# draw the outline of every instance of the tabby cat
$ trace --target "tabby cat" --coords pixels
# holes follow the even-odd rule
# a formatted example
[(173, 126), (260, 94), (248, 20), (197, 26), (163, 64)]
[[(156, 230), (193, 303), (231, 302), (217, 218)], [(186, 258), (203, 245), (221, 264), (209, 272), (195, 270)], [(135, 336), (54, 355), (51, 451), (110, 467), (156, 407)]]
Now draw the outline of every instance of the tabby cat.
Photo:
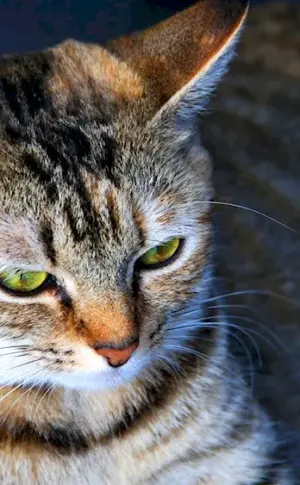
[(199, 140), (198, 123), (211, 91), (224, 73), (247, 11), (246, 2), (235, 0), (205, 0), (142, 33), (111, 42), (104, 48), (69, 41), (47, 51), (3, 58), (0, 64), (0, 165), (1, 173), (0, 258), (1, 418), (0, 479), (2, 485), (36, 484), (173, 485), (286, 485), (296, 483), (279, 431), (261, 404), (254, 397), (241, 354), (231, 344), (227, 320), (222, 311), (215, 287), (211, 209), (213, 195), (211, 160)]

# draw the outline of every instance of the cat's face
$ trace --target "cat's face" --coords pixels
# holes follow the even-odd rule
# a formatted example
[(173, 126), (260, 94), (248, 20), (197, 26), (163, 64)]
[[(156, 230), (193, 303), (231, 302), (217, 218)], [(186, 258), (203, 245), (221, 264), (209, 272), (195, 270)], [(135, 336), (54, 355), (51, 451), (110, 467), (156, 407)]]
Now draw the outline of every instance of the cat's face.
[[(193, 59), (183, 63), (182, 74), (173, 71), (173, 79), (165, 74), (165, 63), (174, 64), (174, 51), (157, 40), (178, 25), (177, 20), (143, 34), (142, 52), (136, 52), (141, 36), (111, 44), (108, 50), (69, 43), (47, 52), (3, 60), (0, 66), (1, 129), (0, 137), (0, 384), (55, 384), (80, 388), (108, 387), (123, 384), (150, 366), (169, 361), (174, 350), (188, 339), (190, 331), (172, 330), (184, 321), (185, 308), (197, 302), (197, 319), (201, 318), (203, 299), (207, 296), (211, 246), (210, 200), (212, 195), (210, 163), (195, 129), (197, 114), (195, 95), (200, 99), (219, 75), (219, 69), (211, 80), (208, 73), (224, 66), (224, 54), (239, 26), (242, 9), (238, 2), (232, 11), (223, 16), (223, 30), (219, 28), (220, 13), (217, 8), (212, 12), (210, 2), (202, 2), (193, 11), (205, 25), (205, 7), (210, 19), (210, 32), (197, 32), (200, 41), (189, 35), (194, 27), (190, 14), (181, 14), (181, 24), (186, 30), (182, 43), (186, 50), (188, 40)], [(149, 44), (151, 53), (149, 65), (147, 59)], [(202, 53), (197, 59), (196, 46)], [(153, 58), (153, 48), (160, 50)]]

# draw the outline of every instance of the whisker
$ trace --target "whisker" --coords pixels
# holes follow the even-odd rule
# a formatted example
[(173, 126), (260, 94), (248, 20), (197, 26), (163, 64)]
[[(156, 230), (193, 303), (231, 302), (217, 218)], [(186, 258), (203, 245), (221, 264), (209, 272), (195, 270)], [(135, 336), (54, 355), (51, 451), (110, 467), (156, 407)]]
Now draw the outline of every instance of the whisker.
[[(0, 403), (10, 395), (18, 389), (25, 386), (27, 382), (30, 382), (30, 380), (44, 370), (45, 369), (40, 369), (40, 370), (33, 374), (16, 386), (13, 386), (13, 387), (8, 393), (1, 397), (0, 402)], [(10, 386), (7, 384), (6, 386), (2, 386), (2, 388)]]
[(269, 334), (269, 336), (273, 338), (273, 344), (262, 334), (257, 332), (251, 328), (247, 327), (247, 330), (252, 334), (257, 336), (267, 343), (269, 345), (274, 348), (276, 348), (276, 343), (287, 355), (291, 355), (288, 349), (276, 334), (262, 323), (248, 317), (237, 315), (226, 315), (226, 318), (231, 319), (239, 320), (243, 322), (247, 322), (256, 325), (260, 328), (261, 328)]
[[(163, 338), (163, 340), (167, 340), (171, 341), (176, 338), (176, 339), (183, 338), (187, 338), (187, 334), (181, 333), (183, 334), (177, 334), (173, 336), (168, 336), (164, 335)], [(191, 337), (196, 340), (199, 340), (210, 343), (214, 343), (214, 340), (204, 337), (197, 335)]]
[(205, 299), (203, 302), (210, 302), (217, 301), (223, 298), (227, 298), (235, 296), (254, 295), (262, 296), (266, 296), (276, 298), (290, 304), (292, 304), (298, 307), (300, 307), (300, 303), (283, 295), (268, 291), (269, 290), (261, 290), (249, 289), (247, 290), (240, 290), (226, 293)]
[[(264, 318), (265, 323), (255, 320), (249, 317), (238, 315), (229, 315), (225, 313), (225, 318), (238, 320), (250, 323), (255, 325), (260, 328), (265, 332), (273, 339), (273, 343), (269, 340), (268, 340), (266, 336), (261, 333), (259, 333), (254, 330), (247, 327), (247, 330), (254, 335), (256, 335), (264, 341), (268, 343), (271, 347), (276, 348), (276, 346), (280, 347), (288, 355), (290, 355), (290, 352), (284, 344), (276, 334), (267, 325), (267, 324)], [(261, 318), (261, 314), (255, 310), (246, 305), (230, 304), (222, 304), (215, 305), (209, 305), (209, 308), (213, 309), (232, 308), (236, 308), (247, 309), (256, 314)], [(175, 317), (179, 315), (188, 318), (193, 315), (197, 315), (199, 312), (199, 308), (187, 311), (181, 309), (174, 312)], [(202, 319), (198, 319), (199, 323), (204, 321)], [(214, 301), (217, 298), (213, 298)]]
[(25, 349), (31, 347), (28, 345), (14, 345), (10, 346), (0, 347), (0, 350), (13, 349), (19, 348), (21, 349)]
[[(15, 400), (12, 405), (6, 413), (2, 418), (1, 421), (4, 422), (11, 411), (19, 401), (25, 397), (31, 390), (35, 388), (36, 384), (37, 383), (34, 383), (27, 389), (16, 399)], [(39, 382), (43, 382), (44, 378), (44, 377), (38, 381)], [(39, 374), (45, 370), (45, 368), (39, 371)]]
[(184, 369), (175, 361), (169, 357), (166, 356), (161, 353), (157, 354), (157, 358), (158, 356), (159, 360), (162, 360), (167, 363), (168, 367), (172, 369), (173, 372), (177, 375), (179, 374), (184, 375), (185, 373)]
[[(227, 332), (229, 327), (239, 331), (244, 335), (248, 337), (252, 344), (256, 352), (258, 359), (260, 368), (262, 365), (262, 358), (260, 350), (257, 343), (252, 335), (250, 330), (244, 328), (234, 324), (227, 322), (225, 325), (221, 323), (217, 321), (206, 321), (209, 319), (204, 320), (204, 326), (200, 319), (200, 322), (189, 323), (166, 329), (166, 331), (172, 332), (176, 330), (184, 329), (188, 329), (209, 328), (217, 328), (222, 324), (225, 328)], [(238, 338), (235, 334), (231, 333), (229, 334), (238, 340)], [(259, 333), (257, 335), (262, 338)], [(255, 334), (255, 332), (251, 332)], [(215, 317), (210, 317), (213, 318)]]
[(20, 364), (10, 368), (10, 370), (11, 370), (21, 367), (37, 362), (42, 360), (42, 357), (36, 359)]
[[(36, 415), (42, 401), (50, 391), (51, 392), (53, 388), (53, 384), (49, 386), (48, 386), (46, 390), (42, 395), (40, 400), (37, 403), (32, 419), (34, 421)], [(56, 374), (56, 370), (53, 370), (53, 371), (49, 373), (45, 376), (43, 380), (44, 380), (38, 388), (36, 393), (33, 399), (33, 404), (34, 402), (34, 400), (37, 399), (39, 393), (41, 389), (41, 388), (45, 382), (45, 380), (49, 378), (50, 375)], [(52, 366), (51, 365), (51, 364), (44, 368), (47, 369)]]
[[(230, 332), (230, 328), (225, 329), (229, 335), (233, 338), (238, 341), (238, 342), (242, 347), (243, 348), (246, 355), (249, 363), (250, 373), (250, 387), (252, 398), (254, 397), (254, 366), (251, 354), (245, 342), (237, 335), (232, 332)], [(259, 363), (259, 367), (262, 367), (262, 360), (260, 351), (253, 338), (253, 340), (256, 352), (258, 357)]]
[[(230, 336), (236, 339), (240, 344), (243, 348), (247, 357), (249, 362), (250, 372), (250, 387), (252, 394), (252, 398), (254, 395), (254, 366), (253, 361), (251, 355), (251, 353), (243, 340), (238, 337), (239, 336), (233, 333), (229, 331), (231, 330), (227, 328), (227, 332), (231, 335)], [(212, 344), (214, 342), (210, 339), (202, 339), (202, 337), (197, 335), (196, 339), (208, 341)], [(262, 366), (261, 357), (259, 350), (260, 349), (256, 349), (258, 353), (259, 362), (260, 366)], [(173, 337), (169, 339), (173, 341), (177, 340)]]
[[(195, 355), (203, 359), (204, 361), (209, 362), (216, 363), (216, 359), (212, 358), (213, 357), (208, 357), (204, 354), (191, 348), (180, 345), (168, 345), (164, 347), (168, 350), (170, 350), (184, 352), (189, 353), (193, 355)], [(244, 384), (245, 383), (241, 376), (236, 375), (233, 371), (226, 366), (223, 365), (219, 362), (217, 362), (217, 365), (224, 370), (240, 381), (240, 382)]]
[(45, 405), (46, 409), (48, 407), (50, 398), (51, 396), (51, 394), (54, 390), (59, 380), (59, 377), (57, 377), (53, 383), (52, 383), (50, 387), (51, 391), (51, 392), (48, 393), (47, 399)]
[[(250, 311), (255, 314), (261, 318), (262, 318), (262, 316), (257, 310), (253, 309), (248, 305), (240, 304), (232, 304), (228, 303), (230, 304), (221, 304), (210, 306), (208, 307), (213, 309), (232, 308), (242, 309), (245, 310)], [(266, 320), (264, 319), (263, 320), (266, 324)]]
[(249, 338), (254, 346), (255, 342), (250, 334), (253, 333), (261, 338), (261, 335), (249, 329), (244, 328), (229, 322), (224, 323), (219, 321), (215, 321), (211, 320), (216, 317), (206, 317), (205, 319), (188, 323), (182, 324), (175, 326), (167, 328), (166, 331), (172, 331), (183, 329), (189, 329), (210, 328), (214, 324), (214, 327), (218, 327), (222, 326), (226, 328), (226, 327), (230, 327), (240, 331), (242, 333), (249, 337)]
[(14, 351), (2, 354), (0, 352), (0, 357), (5, 356), (14, 355), (15, 357), (19, 357), (26, 356), (30, 353), (28, 352), (24, 353), (24, 351), (22, 350), (16, 350)]
[[(240, 331), (250, 339), (257, 352), (258, 355), (260, 355), (257, 344), (254, 339), (253, 335), (257, 336), (265, 341), (274, 348), (276, 348), (274, 344), (272, 345), (264, 336), (257, 332), (252, 329), (241, 327), (230, 322), (231, 319), (249, 322), (253, 323), (257, 323), (256, 321), (250, 318), (234, 315), (226, 315), (226, 317), (229, 321), (227, 323), (227, 320), (225, 326), (229, 327), (234, 328)], [(215, 318), (216, 317), (209, 317), (205, 319), (207, 320)]]
[[(34, 421), (35, 417), (37, 414), (39, 409), (42, 402), (49, 393), (49, 397), (50, 396), (54, 389), (55, 385), (55, 383), (52, 383), (46, 390), (42, 395), (41, 399), (39, 401), (37, 404), (32, 420)], [(56, 372), (55, 371), (51, 373), (53, 374), (52, 375)], [(57, 378), (56, 383), (58, 380)], [(50, 375), (46, 376), (49, 377), (49, 376)], [(47, 402), (49, 402), (48, 400)], [(39, 389), (40, 391), (40, 388)]]
[[(244, 206), (240, 204), (222, 201), (210, 201), (211, 204), (217, 205), (226, 206), (239, 209), (244, 210), (263, 217), (294, 233), (299, 234), (299, 231), (272, 217), (267, 214), (253, 208), (246, 206)], [(207, 202), (203, 201), (203, 203), (207, 204)], [(202, 201), (198, 202), (196, 203), (202, 203), (200, 202)]]

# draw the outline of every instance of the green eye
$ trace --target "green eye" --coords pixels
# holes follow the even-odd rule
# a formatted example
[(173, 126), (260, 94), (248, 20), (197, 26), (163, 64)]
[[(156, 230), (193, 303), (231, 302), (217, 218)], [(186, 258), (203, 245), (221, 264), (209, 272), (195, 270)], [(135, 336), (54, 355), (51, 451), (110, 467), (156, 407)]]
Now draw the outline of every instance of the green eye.
[(16, 270), (10, 271), (4, 271), (0, 272), (0, 284), (5, 288), (14, 292), (24, 293), (28, 293), (38, 289), (47, 279), (49, 275), (45, 272), (28, 272)]
[(156, 246), (145, 253), (139, 260), (142, 265), (147, 266), (155, 266), (159, 265), (163, 263), (169, 262), (177, 252), (181, 244), (181, 238), (173, 238), (168, 241), (160, 245)]

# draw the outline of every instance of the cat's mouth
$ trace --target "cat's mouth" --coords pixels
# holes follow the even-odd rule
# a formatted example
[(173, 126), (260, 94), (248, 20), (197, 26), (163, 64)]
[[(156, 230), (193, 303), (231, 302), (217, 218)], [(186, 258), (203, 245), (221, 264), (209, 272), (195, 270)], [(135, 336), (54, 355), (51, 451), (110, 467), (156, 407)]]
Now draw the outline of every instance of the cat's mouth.
[(63, 372), (55, 378), (56, 385), (64, 387), (76, 389), (99, 390), (110, 390), (124, 385), (134, 380), (151, 361), (151, 357), (145, 351), (137, 349), (128, 361), (121, 366), (107, 366), (101, 369), (87, 370), (78, 370), (74, 372)]

